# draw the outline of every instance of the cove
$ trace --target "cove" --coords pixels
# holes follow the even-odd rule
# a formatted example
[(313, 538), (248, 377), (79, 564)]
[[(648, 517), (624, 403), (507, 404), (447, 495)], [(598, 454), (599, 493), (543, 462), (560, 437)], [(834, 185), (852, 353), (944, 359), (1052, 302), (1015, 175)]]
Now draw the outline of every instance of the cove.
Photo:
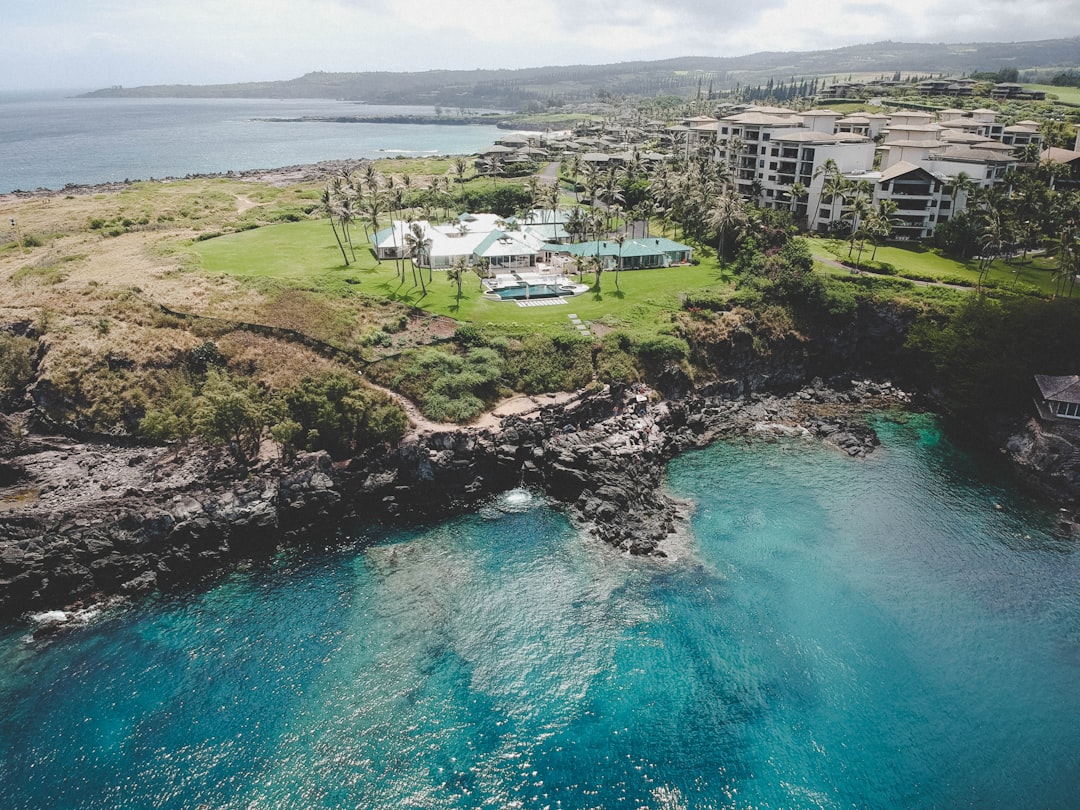
[(408, 530), (347, 526), (333, 550), (284, 552), (270, 565), (255, 566), (195, 589), (104, 613), (90, 627), (31, 644), (20, 627), (0, 635), (0, 801), (11, 808), (364, 807), (1070, 807), (1080, 771), (1080, 570), (1075, 541), (1057, 533), (1052, 514), (1014, 489), (994, 468), (951, 447), (930, 416), (875, 423), (883, 445), (867, 459), (852, 459), (811, 440), (726, 441), (676, 459), (667, 471), (671, 493), (694, 501), (689, 540), (675, 561), (623, 557), (578, 531), (538, 497), (517, 490), (471, 515)]

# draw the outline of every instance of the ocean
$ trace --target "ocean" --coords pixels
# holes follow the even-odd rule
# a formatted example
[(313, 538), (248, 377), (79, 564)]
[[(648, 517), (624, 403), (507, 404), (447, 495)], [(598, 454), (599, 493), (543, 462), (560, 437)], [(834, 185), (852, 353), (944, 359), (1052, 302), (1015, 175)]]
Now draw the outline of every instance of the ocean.
[(6, 808), (666, 808), (1074, 808), (1080, 775), (1080, 561), (1076, 541), (1058, 532), (1053, 512), (1015, 489), (1003, 468), (952, 447), (931, 415), (879, 418), (882, 446), (867, 459), (852, 459), (813, 440), (732, 440), (680, 457), (669, 466), (668, 488), (695, 504), (688, 538), (677, 559), (654, 561), (625, 557), (585, 536), (537, 493), (515, 489), (472, 514), (408, 529), (349, 524), (329, 550), (294, 549), (198, 587), (101, 613), (88, 627), (35, 643), (20, 626), (0, 634), (0, 804)]
[(258, 119), (312, 116), (434, 114), (434, 108), (365, 105), (327, 100), (177, 99), (112, 99), (0, 93), (0, 193), (41, 188), (61, 189), (67, 184), (89, 184), (280, 167), (330, 160), (442, 154), (473, 154), (492, 144), (502, 132), (494, 126), (469, 126), (308, 122), (273, 122)]

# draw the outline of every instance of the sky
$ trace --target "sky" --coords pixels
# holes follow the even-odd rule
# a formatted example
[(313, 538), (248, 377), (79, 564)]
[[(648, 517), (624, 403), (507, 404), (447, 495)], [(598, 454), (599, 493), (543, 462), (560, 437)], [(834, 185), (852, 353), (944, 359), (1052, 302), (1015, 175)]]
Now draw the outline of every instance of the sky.
[(203, 84), (292, 79), (312, 71), (338, 72), (531, 67), (660, 59), (679, 56), (732, 56), (767, 50), (816, 50), (884, 40), (908, 42), (985, 42), (1045, 39), (1080, 35), (1080, 0), (662, 0), (322, 0), (6, 0), (0, 7), (0, 90), (79, 89), (156, 84)]

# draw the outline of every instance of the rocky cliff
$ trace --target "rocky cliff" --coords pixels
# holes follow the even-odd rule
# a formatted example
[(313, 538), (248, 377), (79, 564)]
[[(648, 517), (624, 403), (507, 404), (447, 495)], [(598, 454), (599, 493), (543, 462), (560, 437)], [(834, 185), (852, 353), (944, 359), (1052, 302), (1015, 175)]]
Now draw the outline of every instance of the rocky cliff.
[(632, 554), (664, 554), (663, 544), (684, 518), (684, 508), (662, 492), (665, 463), (675, 454), (730, 435), (789, 433), (818, 436), (851, 455), (862, 455), (877, 441), (860, 417), (866, 409), (909, 400), (891, 385), (860, 382), (839, 390), (817, 383), (790, 396), (730, 396), (730, 386), (717, 386), (680, 399), (648, 402), (649, 390), (607, 390), (560, 407), (543, 408), (529, 418), (508, 418), (497, 431), (465, 429), (411, 434), (396, 447), (379, 449), (336, 466), (325, 453), (305, 454), (288, 463), (273, 459), (251, 469), (236, 469), (227, 456), (206, 448), (128, 448), (53, 437), (19, 438), (4, 422), (5, 450), (0, 483), (0, 615), (5, 616), (171, 587), (228, 567), (232, 561), (270, 553), (284, 543), (332, 541), (342, 519), (397, 520), (445, 516), (475, 505), (497, 492), (521, 485), (535, 486), (566, 506), (572, 518), (609, 544)]

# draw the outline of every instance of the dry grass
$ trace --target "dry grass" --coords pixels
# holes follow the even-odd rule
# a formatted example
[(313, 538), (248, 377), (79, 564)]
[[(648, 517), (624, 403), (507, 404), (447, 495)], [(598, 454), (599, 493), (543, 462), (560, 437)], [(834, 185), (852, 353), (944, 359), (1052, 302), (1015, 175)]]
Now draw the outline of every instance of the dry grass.
[(228, 362), (230, 371), (246, 376), (275, 390), (287, 388), (295, 384), (305, 377), (340, 369), (339, 365), (304, 348), (263, 336), (241, 331), (234, 331), (217, 338), (216, 343)]
[[(45, 334), (47, 350), (39, 371), (56, 390), (57, 417), (79, 417), (86, 425), (101, 429), (129, 419), (154, 398), (169, 396), (171, 369), (182, 368), (191, 349), (208, 338), (204, 324), (164, 316), (158, 304), (183, 312), (280, 325), (306, 332), (314, 325), (317, 337), (351, 342), (388, 317), (376, 309), (371, 316), (316, 295), (286, 289), (264, 290), (230, 277), (217, 277), (198, 271), (186, 246), (200, 233), (248, 228), (253, 223), (272, 222), (310, 203), (311, 187), (276, 188), (238, 181), (208, 180), (138, 184), (113, 192), (22, 199), (11, 195), (0, 197), (0, 323), (34, 321)], [(335, 365), (302, 347), (241, 332), (223, 335), (221, 349), (232, 367), (273, 388), (291, 385), (303, 376)], [(9, 229), (9, 219), (17, 220), (18, 232)]]

